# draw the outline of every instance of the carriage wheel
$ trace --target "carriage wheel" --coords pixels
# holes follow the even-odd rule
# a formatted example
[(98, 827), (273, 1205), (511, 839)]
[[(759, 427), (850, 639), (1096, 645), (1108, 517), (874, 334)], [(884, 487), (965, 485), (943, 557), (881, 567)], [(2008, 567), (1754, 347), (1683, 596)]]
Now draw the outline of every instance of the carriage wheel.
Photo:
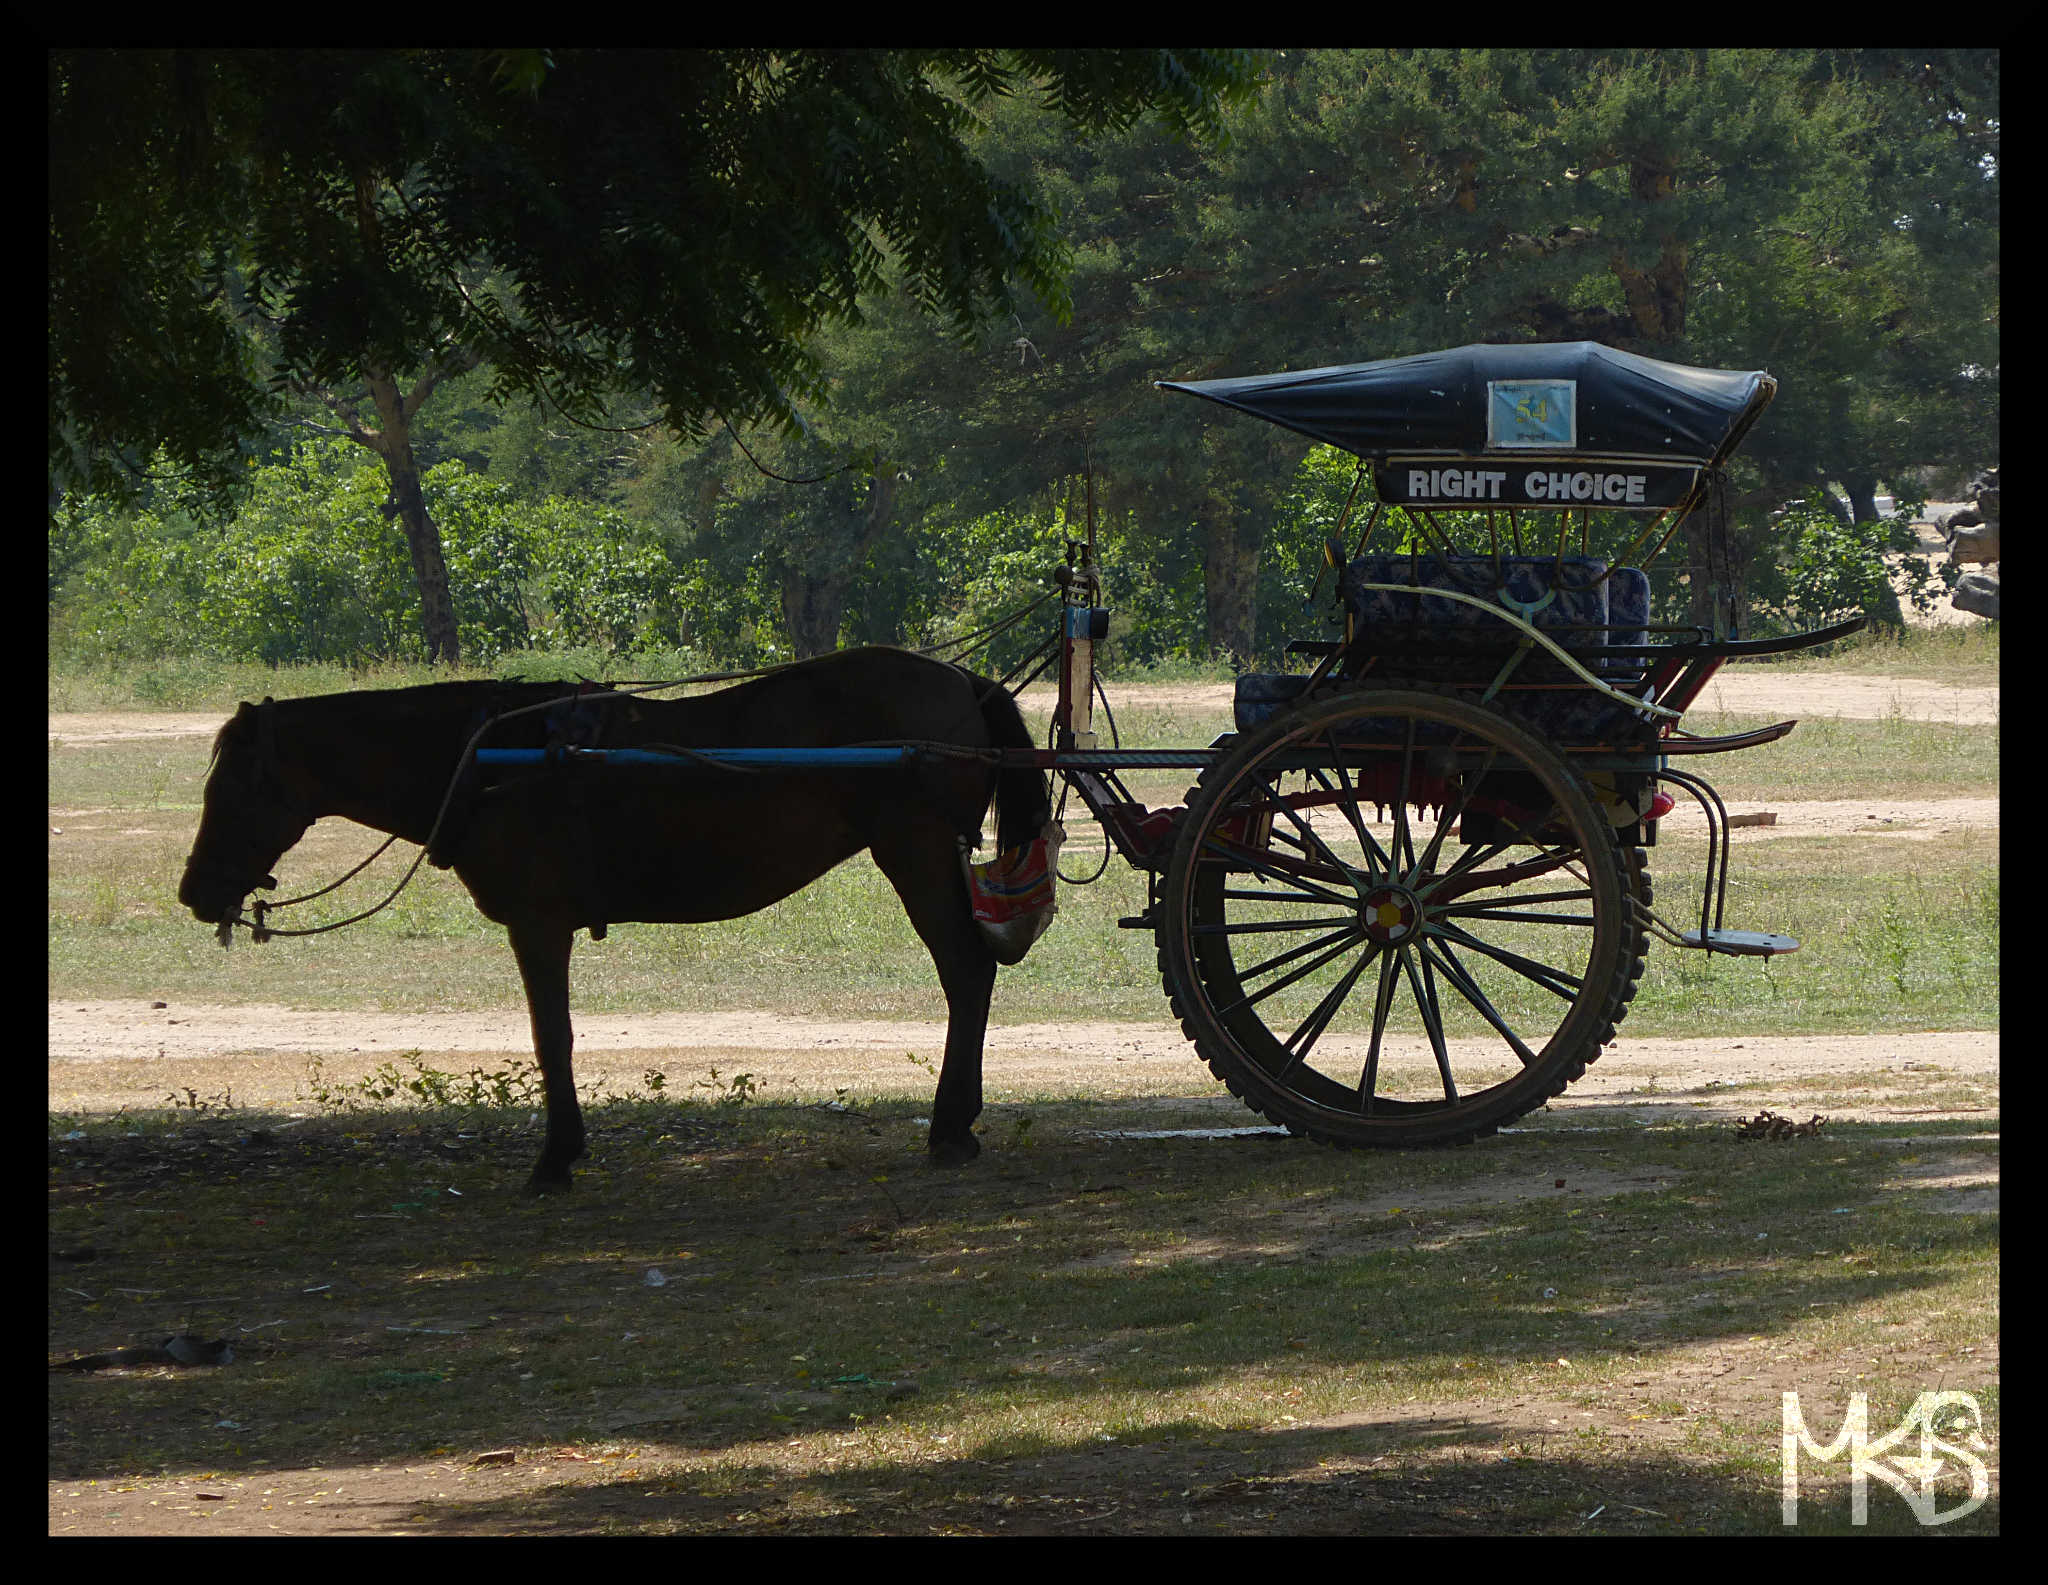
[(1157, 926), (1161, 970), (1176, 1014), (1208, 1065), (1246, 1105), (1295, 1131), (1340, 1146), (1421, 1146), (1468, 1142), (1541, 1105), (1582, 1074), (1624, 1015), (1642, 969), (1649, 890), (1640, 849), (1622, 850), (1613, 822), (1568, 763), (1526, 728), (1471, 700), (1419, 688), (1323, 695), (1247, 735), (1202, 774), (1174, 849)]

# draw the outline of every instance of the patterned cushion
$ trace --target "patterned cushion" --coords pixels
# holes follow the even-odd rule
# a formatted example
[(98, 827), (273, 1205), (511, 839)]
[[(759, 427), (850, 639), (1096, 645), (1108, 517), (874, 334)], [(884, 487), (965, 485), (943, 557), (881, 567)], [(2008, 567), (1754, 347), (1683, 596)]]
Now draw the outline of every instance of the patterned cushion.
[[(1639, 567), (1622, 567), (1615, 570), (1609, 580), (1609, 623), (1614, 630), (1605, 642), (1613, 645), (1639, 645), (1647, 642), (1650, 607), (1650, 586), (1648, 575)], [(1608, 657), (1599, 661), (1593, 669), (1602, 673), (1640, 674), (1645, 664), (1641, 658)]]
[[(1502, 557), (1497, 570), (1492, 557), (1448, 557), (1434, 555), (1370, 555), (1352, 561), (1343, 575), (1340, 589), (1359, 628), (1418, 626), (1451, 642), (1467, 637), (1493, 644), (1509, 631), (1505, 623), (1460, 600), (1433, 599), (1427, 590), (1447, 589), (1520, 614), (1567, 645), (1604, 643), (1604, 634), (1572, 631), (1609, 624), (1611, 580), (1601, 580), (1607, 564), (1584, 557), (1565, 557), (1560, 567), (1552, 557)], [(1406, 585), (1417, 592), (1363, 589), (1369, 583)]]
[[(1419, 659), (1389, 658), (1376, 674), (1388, 681), (1472, 681), (1471, 650), (1498, 650), (1515, 632), (1511, 624), (1461, 601), (1431, 597), (1431, 589), (1450, 589), (1497, 606), (1504, 591), (1516, 612), (1567, 649), (1644, 643), (1651, 599), (1648, 578), (1640, 568), (1622, 567), (1605, 579), (1606, 563), (1583, 557), (1510, 557), (1471, 557), (1380, 555), (1357, 558), (1347, 567), (1339, 586), (1359, 632), (1412, 637), (1429, 652)], [(1634, 732), (1629, 707), (1584, 687), (1567, 686), (1538, 692), (1503, 692), (1498, 701), (1509, 714), (1545, 734), (1567, 741), (1596, 741)], [(1237, 679), (1234, 703), (1237, 730), (1249, 731), (1290, 707), (1306, 688), (1306, 677), (1249, 673)], [(1599, 657), (1587, 664), (1604, 679), (1637, 693), (1642, 661), (1623, 657)], [(1540, 653), (1524, 660), (1516, 680), (1570, 683), (1570, 673)], [(1404, 585), (1401, 589), (1365, 589), (1368, 583)]]
[(1245, 673), (1236, 678), (1234, 700), (1235, 725), (1238, 731), (1249, 731), (1290, 707), (1306, 688), (1308, 679), (1305, 675), (1261, 674)]
[[(1502, 692), (1495, 701), (1508, 715), (1558, 742), (1609, 741), (1636, 735), (1640, 729), (1629, 706), (1584, 687), (1567, 687), (1544, 691)], [(1235, 726), (1239, 732), (1249, 732), (1287, 710), (1301, 697), (1308, 680), (1304, 675), (1244, 674), (1237, 677), (1234, 704)], [(1391, 737), (1398, 729), (1390, 720), (1384, 730), (1367, 736)], [(1641, 693), (1640, 684), (1631, 684), (1627, 691)]]

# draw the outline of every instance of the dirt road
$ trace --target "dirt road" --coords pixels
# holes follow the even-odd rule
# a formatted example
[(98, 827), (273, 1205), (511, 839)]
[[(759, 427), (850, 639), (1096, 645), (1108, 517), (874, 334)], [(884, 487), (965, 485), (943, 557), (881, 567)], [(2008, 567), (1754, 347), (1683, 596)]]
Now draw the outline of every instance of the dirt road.
[[(530, 1035), (522, 1010), (468, 1014), (307, 1011), (263, 1006), (152, 1005), (142, 1001), (69, 1002), (49, 1005), (49, 1106), (60, 1111), (160, 1105), (166, 1091), (217, 1095), (228, 1085), (242, 1105), (301, 1106), (309, 1057), (320, 1056), (331, 1081), (353, 1078), (417, 1049), (437, 1068), (461, 1070), (488, 1056), (527, 1057)], [(919, 1021), (828, 1021), (749, 1011), (699, 1014), (580, 1015), (576, 1020), (578, 1073), (585, 1082), (604, 1075), (614, 1090), (635, 1086), (648, 1066), (663, 1067), (680, 1083), (712, 1070), (748, 1073), (765, 1096), (827, 1098), (840, 1086), (862, 1094), (926, 1094), (944, 1043), (944, 1024)], [(1630, 1096), (1740, 1086), (1744, 1106), (1782, 1084), (1792, 1105), (1800, 1082), (1830, 1076), (1857, 1081), (1896, 1072), (1903, 1087), (1921, 1087), (1940, 1078), (1996, 1081), (2000, 1040), (1997, 1032), (1911, 1032), (1886, 1035), (1619, 1040), (1569, 1093), (1569, 1101), (1612, 1101)], [(1212, 1082), (1178, 1028), (1172, 1024), (1078, 1022), (997, 1026), (989, 1033), (987, 1070), (992, 1091), (1028, 1094), (1082, 1087), (1106, 1094), (1207, 1096), (1212, 1091), (1237, 1121), (1251, 1121)]]

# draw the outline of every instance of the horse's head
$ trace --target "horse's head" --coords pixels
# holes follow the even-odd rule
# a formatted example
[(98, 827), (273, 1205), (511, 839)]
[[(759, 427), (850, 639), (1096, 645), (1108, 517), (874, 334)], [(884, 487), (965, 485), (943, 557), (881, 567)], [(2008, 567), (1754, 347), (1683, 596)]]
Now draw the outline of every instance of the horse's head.
[(314, 819), (292, 788), (277, 753), (271, 699), (256, 707), (244, 702), (215, 739), (213, 765), (206, 786), (201, 824), (179, 888), (179, 900), (202, 921), (216, 924), (234, 914), (251, 891), (276, 887), (270, 868), (304, 833)]

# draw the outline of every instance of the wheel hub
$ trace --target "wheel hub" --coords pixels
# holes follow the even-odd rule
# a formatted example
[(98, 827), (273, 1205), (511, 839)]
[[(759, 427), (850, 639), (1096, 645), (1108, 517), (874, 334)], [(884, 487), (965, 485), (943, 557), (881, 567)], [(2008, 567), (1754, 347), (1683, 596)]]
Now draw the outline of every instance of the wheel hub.
[(1419, 932), (1423, 921), (1423, 906), (1413, 893), (1397, 885), (1383, 884), (1367, 892), (1360, 902), (1361, 919), (1368, 938), (1384, 945), (1395, 945), (1407, 941)]

